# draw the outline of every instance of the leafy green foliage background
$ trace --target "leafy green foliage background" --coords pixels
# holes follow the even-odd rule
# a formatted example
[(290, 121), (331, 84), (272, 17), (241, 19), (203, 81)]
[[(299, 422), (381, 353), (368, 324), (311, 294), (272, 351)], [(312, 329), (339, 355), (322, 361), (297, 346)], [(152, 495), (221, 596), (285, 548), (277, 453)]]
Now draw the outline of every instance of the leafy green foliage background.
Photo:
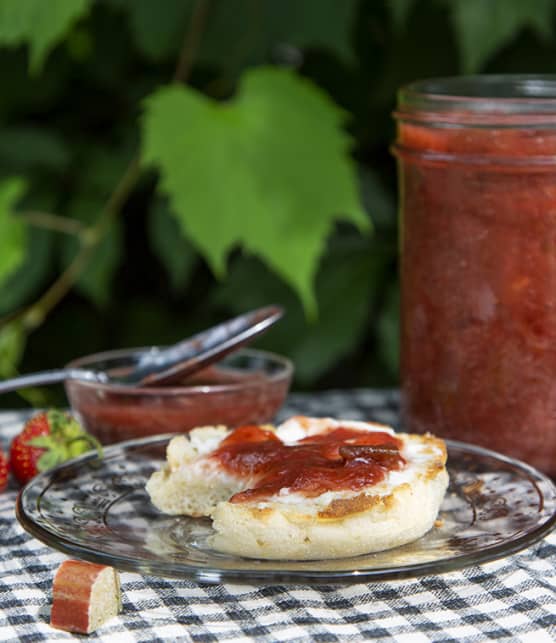
[[(0, 377), (58, 366), (83, 353), (119, 347), (172, 342), (235, 313), (270, 303), (282, 303), (287, 317), (257, 344), (286, 354), (296, 361), (296, 388), (396, 385), (398, 376), (398, 302), (395, 162), (388, 151), (395, 132), (391, 116), (398, 86), (417, 78), (484, 72), (553, 73), (556, 67), (555, 0), (56, 0), (0, 0), (0, 71), (4, 86), (0, 100)], [(31, 403), (58, 403), (63, 392), (55, 390), (25, 393)], [(4, 407), (21, 405), (23, 399), (14, 395), (1, 398)]]

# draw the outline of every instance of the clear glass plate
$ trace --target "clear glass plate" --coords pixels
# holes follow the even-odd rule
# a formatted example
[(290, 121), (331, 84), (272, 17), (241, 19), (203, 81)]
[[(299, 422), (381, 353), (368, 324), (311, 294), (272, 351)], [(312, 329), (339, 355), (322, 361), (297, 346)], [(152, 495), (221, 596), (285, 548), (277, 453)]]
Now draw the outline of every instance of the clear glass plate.
[(44, 543), (69, 555), (139, 573), (163, 576), (191, 578), (201, 582), (218, 582), (225, 580), (280, 582), (353, 582), (395, 579), (450, 571), (503, 557), (529, 546), (551, 531), (556, 522), (556, 487), (548, 478), (527, 465), (490, 451), (462, 443), (448, 441), (450, 486), (441, 508), (439, 523), (426, 535), (413, 543), (387, 551), (345, 559), (301, 562), (253, 560), (221, 554), (209, 548), (206, 541), (211, 529), (210, 520), (163, 515), (151, 503), (144, 487), (150, 474), (164, 462), (166, 446), (171, 434), (127, 442), (107, 448), (102, 462), (93, 455), (82, 456), (36, 477), (19, 494), (16, 509), (17, 517), (25, 529)]

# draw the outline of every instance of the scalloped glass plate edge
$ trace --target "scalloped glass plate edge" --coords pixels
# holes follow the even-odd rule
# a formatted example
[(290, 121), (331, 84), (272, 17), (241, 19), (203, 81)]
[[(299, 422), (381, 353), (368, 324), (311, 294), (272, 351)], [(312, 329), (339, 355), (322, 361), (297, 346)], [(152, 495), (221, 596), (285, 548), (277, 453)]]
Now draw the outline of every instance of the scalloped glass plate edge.
[[(470, 566), (494, 561), (516, 553), (538, 542), (552, 531), (556, 525), (556, 488), (549, 478), (527, 464), (481, 447), (446, 439), (449, 456), (448, 464), (452, 493), (458, 495), (466, 486), (473, 489), (474, 483), (458, 482), (459, 490), (454, 489), (454, 472), (450, 467), (450, 457), (470, 457), (470, 463), (478, 459), (490, 459), (504, 470), (516, 472), (530, 483), (539, 495), (539, 511), (543, 511), (543, 519), (532, 529), (502, 542), (470, 552), (429, 561), (362, 568), (360, 565), (368, 556), (345, 559), (347, 569), (325, 569), (330, 562), (337, 564), (343, 561), (321, 561), (323, 569), (303, 569), (303, 563), (295, 561), (276, 561), (275, 567), (257, 570), (255, 560), (252, 568), (244, 569), (214, 565), (202, 567), (120, 554), (114, 555), (95, 546), (94, 538), (85, 546), (43, 527), (25, 508), (31, 495), (39, 500), (52, 483), (74, 469), (82, 469), (84, 465), (97, 459), (95, 454), (80, 456), (38, 476), (19, 492), (16, 502), (16, 517), (25, 530), (43, 543), (69, 556), (116, 567), (120, 570), (165, 577), (185, 578), (205, 583), (218, 583), (226, 580), (244, 582), (301, 583), (307, 581), (317, 581), (321, 583), (341, 583), (395, 580), (456, 571)], [(174, 434), (170, 434), (119, 443), (105, 449), (105, 459), (124, 454), (131, 450), (154, 446), (163, 446)], [(401, 547), (379, 554), (395, 556)], [(472, 513), (477, 512), (473, 504)], [(267, 565), (273, 561), (262, 561)]]

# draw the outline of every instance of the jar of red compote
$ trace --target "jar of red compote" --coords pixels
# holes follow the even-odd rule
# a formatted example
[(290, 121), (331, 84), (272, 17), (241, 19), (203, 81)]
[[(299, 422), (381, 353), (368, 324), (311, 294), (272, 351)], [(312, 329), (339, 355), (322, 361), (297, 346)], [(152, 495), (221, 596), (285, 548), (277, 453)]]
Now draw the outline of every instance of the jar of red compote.
[(556, 477), (556, 76), (509, 75), (446, 78), (417, 82), (400, 89), (397, 112), (398, 134), (394, 150), (398, 160), (400, 186), (401, 300), (401, 364), (403, 417), (408, 431), (431, 433), (488, 447), (525, 461)]

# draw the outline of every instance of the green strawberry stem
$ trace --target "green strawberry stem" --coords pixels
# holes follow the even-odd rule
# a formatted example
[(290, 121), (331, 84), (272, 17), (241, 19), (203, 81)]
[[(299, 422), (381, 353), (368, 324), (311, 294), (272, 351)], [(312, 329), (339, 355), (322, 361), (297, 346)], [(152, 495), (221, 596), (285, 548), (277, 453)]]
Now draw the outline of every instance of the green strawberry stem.
[(101, 443), (95, 437), (88, 433), (84, 432), (83, 435), (77, 437), (73, 439), (69, 442), (67, 446), (70, 447), (75, 444), (79, 442), (83, 442), (89, 447), (85, 449), (82, 449), (74, 455), (78, 455), (85, 452), (93, 449), (97, 451), (97, 455), (99, 459), (103, 457), (103, 449)]
[(100, 442), (93, 436), (84, 430), (75, 418), (64, 412), (56, 410), (49, 410), (47, 416), (50, 433), (30, 439), (26, 444), (45, 450), (37, 462), (37, 470), (43, 471), (90, 450), (96, 450), (99, 458), (103, 458), (103, 451)]

